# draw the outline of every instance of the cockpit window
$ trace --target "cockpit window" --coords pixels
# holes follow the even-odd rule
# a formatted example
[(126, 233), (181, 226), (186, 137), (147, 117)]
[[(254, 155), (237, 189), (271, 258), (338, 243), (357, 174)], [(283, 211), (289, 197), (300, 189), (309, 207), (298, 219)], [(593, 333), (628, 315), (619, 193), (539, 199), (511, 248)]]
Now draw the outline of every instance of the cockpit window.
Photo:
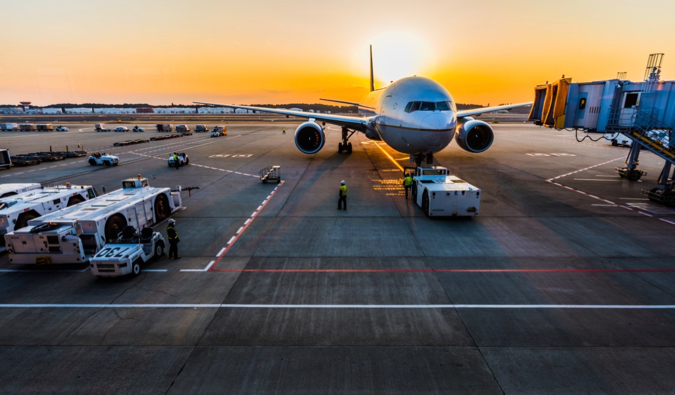
[(454, 103), (450, 101), (435, 102), (420, 102), (417, 101), (413, 102), (409, 102), (405, 108), (405, 112), (410, 113), (417, 111), (450, 111), (454, 109)]
[(434, 111), (435, 109), (435, 103), (431, 102), (422, 102), (420, 108), (421, 111)]

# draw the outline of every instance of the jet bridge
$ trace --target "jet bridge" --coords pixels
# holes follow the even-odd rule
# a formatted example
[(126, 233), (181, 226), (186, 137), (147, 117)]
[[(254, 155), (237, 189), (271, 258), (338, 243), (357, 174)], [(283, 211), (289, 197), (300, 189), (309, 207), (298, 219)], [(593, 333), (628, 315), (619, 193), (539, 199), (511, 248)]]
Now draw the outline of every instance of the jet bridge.
[(535, 89), (535, 98), (529, 118), (537, 124), (551, 128), (610, 134), (621, 133), (633, 141), (624, 167), (616, 168), (619, 175), (632, 181), (637, 181), (646, 173), (638, 168), (640, 151), (646, 150), (664, 159), (665, 165), (658, 179), (658, 187), (643, 191), (650, 199), (668, 205), (675, 206), (675, 175), (671, 173), (675, 160), (675, 81), (661, 81), (660, 77), (663, 54), (651, 54), (649, 58), (643, 81), (633, 82), (625, 79), (625, 73), (619, 73), (619, 78), (608, 80), (579, 83), (572, 83), (570, 78), (563, 78), (550, 84), (539, 85)]

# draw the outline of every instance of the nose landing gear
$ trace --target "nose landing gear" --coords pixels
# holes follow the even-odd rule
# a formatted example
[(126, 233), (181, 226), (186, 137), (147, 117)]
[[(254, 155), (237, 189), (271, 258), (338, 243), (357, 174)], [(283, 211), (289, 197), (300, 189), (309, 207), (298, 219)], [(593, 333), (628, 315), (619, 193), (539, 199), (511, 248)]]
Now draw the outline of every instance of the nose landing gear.
[(426, 159), (426, 164), (431, 165), (433, 164), (433, 154), (434, 153), (430, 152), (426, 154), (411, 154), (410, 158), (410, 162), (412, 163), (414, 162), (417, 167), (421, 166), (422, 162)]
[(352, 152), (352, 144), (348, 141), (351, 136), (356, 132), (351, 130), (351, 134), (348, 128), (342, 128), (342, 142), (338, 144), (338, 152), (340, 155), (343, 151), (349, 154), (353, 153)]

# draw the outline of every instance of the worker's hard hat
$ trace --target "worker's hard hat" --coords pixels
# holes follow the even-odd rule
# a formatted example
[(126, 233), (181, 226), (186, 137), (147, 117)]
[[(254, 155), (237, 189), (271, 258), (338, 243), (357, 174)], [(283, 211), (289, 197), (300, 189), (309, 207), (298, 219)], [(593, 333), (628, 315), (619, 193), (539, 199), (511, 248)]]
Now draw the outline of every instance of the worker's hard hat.
[(346, 183), (343, 179), (341, 182), (342, 185), (346, 184)]
[(174, 224), (177, 222), (172, 218), (168, 220), (169, 224)]

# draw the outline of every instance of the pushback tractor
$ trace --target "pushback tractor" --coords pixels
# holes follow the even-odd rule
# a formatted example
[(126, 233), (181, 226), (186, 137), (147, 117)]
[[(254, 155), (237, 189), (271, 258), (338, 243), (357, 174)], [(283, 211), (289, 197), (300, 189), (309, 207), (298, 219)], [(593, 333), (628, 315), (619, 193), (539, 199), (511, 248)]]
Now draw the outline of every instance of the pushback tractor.
[[(480, 203), (481, 190), (478, 188), (455, 176), (449, 175), (447, 168), (439, 166), (414, 168), (412, 189), (412, 197), (416, 204), (421, 207), (426, 216), (458, 216), (473, 217), (478, 215)], [(406, 172), (413, 169), (406, 168)]]
[(6, 246), (11, 264), (74, 264), (87, 262), (108, 243), (117, 240), (120, 233), (126, 226), (133, 226), (140, 229), (158, 224), (167, 218), (181, 207), (180, 191), (172, 192), (170, 188), (157, 188), (149, 187), (148, 180), (140, 177), (124, 180), (122, 188), (72, 207), (28, 221), (28, 226), (5, 235)]

